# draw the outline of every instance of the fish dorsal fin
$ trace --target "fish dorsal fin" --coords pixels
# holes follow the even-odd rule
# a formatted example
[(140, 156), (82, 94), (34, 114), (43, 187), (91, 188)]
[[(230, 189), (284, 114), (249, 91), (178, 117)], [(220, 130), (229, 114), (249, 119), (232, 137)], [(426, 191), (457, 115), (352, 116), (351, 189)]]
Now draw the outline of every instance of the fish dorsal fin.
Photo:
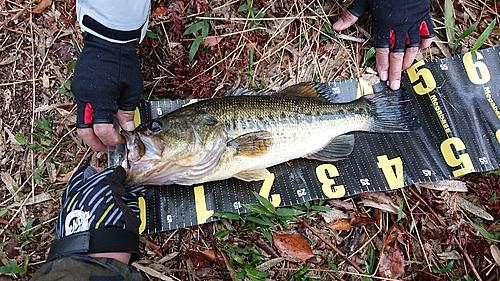
[(236, 156), (254, 157), (258, 157), (266, 154), (273, 143), (272, 133), (262, 130), (244, 134), (228, 142), (227, 145), (228, 146), (236, 149)]
[(335, 138), (326, 146), (321, 150), (309, 155), (305, 158), (322, 161), (326, 162), (330, 162), (342, 159), (351, 154), (354, 148), (354, 137), (353, 133), (348, 135), (342, 135)]
[(242, 171), (233, 176), (236, 178), (245, 181), (258, 181), (265, 180), (270, 174), (270, 173), (267, 169), (263, 168), (262, 169), (258, 169), (248, 170)]
[(328, 87), (327, 84), (323, 83), (304, 82), (294, 85), (290, 86), (276, 93), (275, 95), (281, 95), (286, 96), (291, 95), (295, 97), (299, 97), (317, 100), (317, 101), (322, 102), (330, 102), (335, 94), (332, 91), (331, 87)]

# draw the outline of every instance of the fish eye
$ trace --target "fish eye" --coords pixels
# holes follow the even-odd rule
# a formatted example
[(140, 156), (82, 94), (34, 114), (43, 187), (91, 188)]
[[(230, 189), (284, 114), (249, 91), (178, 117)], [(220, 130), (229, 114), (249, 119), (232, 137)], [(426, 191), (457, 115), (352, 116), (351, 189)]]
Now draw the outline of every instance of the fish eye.
[(150, 124), (149, 129), (150, 131), (155, 132), (161, 131), (162, 127), (160, 123), (157, 121), (152, 121)]

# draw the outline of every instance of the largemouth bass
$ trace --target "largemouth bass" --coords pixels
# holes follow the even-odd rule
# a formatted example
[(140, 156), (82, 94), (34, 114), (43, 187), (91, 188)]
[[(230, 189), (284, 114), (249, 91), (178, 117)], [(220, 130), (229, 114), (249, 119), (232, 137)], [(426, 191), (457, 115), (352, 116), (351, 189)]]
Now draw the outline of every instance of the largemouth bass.
[(130, 168), (126, 184), (167, 185), (171, 184), (190, 185), (227, 179), (233, 177), (246, 181), (264, 180), (270, 173), (266, 168), (297, 158), (305, 158), (326, 161), (335, 161), (350, 154), (353, 150), (355, 135), (347, 133), (358, 131), (385, 133), (410, 132), (417, 130), (421, 127), (416, 117), (407, 110), (408, 101), (405, 90), (392, 91), (388, 90), (364, 96), (349, 103), (330, 103), (326, 98), (330, 90), (324, 83), (294, 85), (274, 95), (232, 96), (210, 99), (185, 106), (162, 117), (141, 125), (133, 132), (121, 132), (127, 141), (128, 157)]

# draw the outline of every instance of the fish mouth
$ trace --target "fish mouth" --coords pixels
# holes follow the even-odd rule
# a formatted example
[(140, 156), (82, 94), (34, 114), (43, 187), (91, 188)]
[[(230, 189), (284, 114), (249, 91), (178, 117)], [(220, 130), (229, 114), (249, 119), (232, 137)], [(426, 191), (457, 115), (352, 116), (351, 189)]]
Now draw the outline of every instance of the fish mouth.
[(125, 139), (128, 152), (128, 160), (132, 162), (136, 162), (138, 161), (144, 156), (145, 152), (145, 148), (144, 144), (141, 140), (139, 134), (133, 131), (127, 131), (123, 130), (122, 129), (121, 134)]

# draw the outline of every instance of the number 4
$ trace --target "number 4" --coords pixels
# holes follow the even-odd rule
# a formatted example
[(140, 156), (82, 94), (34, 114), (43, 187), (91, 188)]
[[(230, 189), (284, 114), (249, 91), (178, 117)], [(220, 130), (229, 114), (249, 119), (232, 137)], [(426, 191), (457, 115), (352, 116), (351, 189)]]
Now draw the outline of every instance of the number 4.
[(378, 167), (383, 170), (382, 171), (385, 177), (390, 188), (393, 189), (404, 187), (403, 163), (400, 157), (395, 158), (391, 159), (388, 159), (387, 155), (383, 155), (377, 157), (378, 162), (377, 163)]

